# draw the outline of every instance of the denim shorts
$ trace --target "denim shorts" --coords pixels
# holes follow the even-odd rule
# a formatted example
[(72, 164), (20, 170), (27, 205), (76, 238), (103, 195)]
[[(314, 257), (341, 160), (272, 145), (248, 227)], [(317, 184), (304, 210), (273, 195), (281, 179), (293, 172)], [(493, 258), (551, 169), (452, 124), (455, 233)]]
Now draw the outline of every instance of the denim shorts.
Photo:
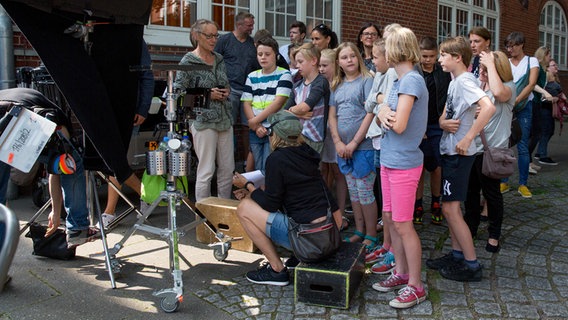
[(288, 236), (288, 217), (284, 214), (280, 212), (271, 212), (267, 220), (266, 227), (266, 233), (269, 238), (277, 245), (281, 246), (291, 251), (291, 248)]

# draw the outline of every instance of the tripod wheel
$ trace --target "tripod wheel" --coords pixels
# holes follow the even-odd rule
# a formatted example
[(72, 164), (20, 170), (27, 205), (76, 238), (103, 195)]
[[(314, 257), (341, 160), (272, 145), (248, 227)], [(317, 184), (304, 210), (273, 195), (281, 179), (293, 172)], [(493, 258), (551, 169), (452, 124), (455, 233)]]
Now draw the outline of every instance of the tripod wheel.
[(174, 294), (173, 297), (166, 297), (162, 298), (160, 302), (160, 306), (163, 311), (167, 313), (172, 313), (176, 311), (179, 307), (180, 303), (178, 299), (177, 299)]
[(230, 249), (230, 243), (228, 242), (226, 242), (219, 245), (216, 245), (213, 250), (213, 254), (215, 259), (219, 261), (223, 261), (227, 258), (229, 249)]

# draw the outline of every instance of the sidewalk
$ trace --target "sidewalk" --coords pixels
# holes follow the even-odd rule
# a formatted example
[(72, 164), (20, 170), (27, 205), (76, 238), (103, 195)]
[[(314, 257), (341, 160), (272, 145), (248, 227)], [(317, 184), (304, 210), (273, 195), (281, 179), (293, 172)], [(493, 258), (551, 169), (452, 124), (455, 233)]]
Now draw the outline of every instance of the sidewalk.
[[(96, 254), (102, 251), (101, 240), (78, 247), (76, 260), (60, 261), (32, 256), (31, 240), (22, 236), (10, 272), (13, 280), (0, 295), (0, 319), (56, 319), (60, 320), (99, 319), (362, 319), (568, 319), (568, 216), (565, 210), (568, 206), (568, 132), (561, 136), (555, 135), (550, 144), (550, 156), (558, 162), (559, 166), (544, 166), (537, 176), (529, 176), (529, 186), (533, 194), (533, 199), (524, 199), (516, 192), (518, 176), (511, 177), (511, 192), (505, 194), (505, 217), (501, 242), (502, 250), (497, 254), (489, 254), (484, 249), (487, 236), (485, 223), (480, 228), (479, 239), (475, 242), (479, 258), (484, 265), (483, 281), (476, 283), (461, 283), (447, 280), (423, 266), (422, 276), (429, 293), (429, 300), (408, 310), (398, 311), (388, 306), (388, 301), (394, 297), (393, 293), (381, 294), (371, 289), (371, 284), (385, 277), (368, 273), (361, 284), (359, 292), (348, 310), (325, 308), (294, 302), (294, 285), (283, 287), (253, 285), (244, 279), (244, 273), (263, 261), (262, 255), (231, 250), (225, 262), (215, 260), (211, 249), (195, 241), (195, 232), (191, 231), (180, 239), (180, 251), (184, 257), (181, 262), (184, 285), (184, 300), (176, 313), (167, 314), (160, 310), (158, 298), (151, 295), (153, 291), (172, 287), (172, 278), (169, 272), (168, 246), (158, 237), (140, 231), (130, 238), (117, 256), (125, 266), (116, 278), (117, 288), (112, 290), (103, 257)], [(425, 213), (425, 225), (416, 228), (422, 241), (424, 259), (450, 250), (448, 228), (429, 224), (429, 213)], [(22, 225), (37, 211), (28, 195), (8, 204), (16, 212)], [(132, 214), (109, 234), (109, 246), (113, 246), (135, 219)], [(157, 226), (167, 226), (165, 209), (161, 208), (150, 216), (150, 222)], [(178, 225), (184, 225), (194, 218), (185, 211), (181, 211)], [(38, 219), (46, 220), (46, 214)]]

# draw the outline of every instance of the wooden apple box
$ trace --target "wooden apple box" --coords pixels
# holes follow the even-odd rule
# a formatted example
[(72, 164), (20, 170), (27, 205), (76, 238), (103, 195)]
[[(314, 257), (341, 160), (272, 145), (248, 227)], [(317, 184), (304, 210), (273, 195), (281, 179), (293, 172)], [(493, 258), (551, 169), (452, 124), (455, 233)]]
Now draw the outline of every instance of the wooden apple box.
[[(228, 236), (235, 237), (241, 237), (244, 239), (231, 242), (231, 248), (242, 251), (251, 252), (258, 250), (246, 233), (239, 220), (236, 213), (236, 210), (239, 200), (216, 198), (218, 197), (210, 197), (196, 202), (196, 207), (217, 230)], [(202, 243), (213, 243), (218, 241), (213, 233), (203, 224), (199, 224), (196, 228), (196, 240)]]

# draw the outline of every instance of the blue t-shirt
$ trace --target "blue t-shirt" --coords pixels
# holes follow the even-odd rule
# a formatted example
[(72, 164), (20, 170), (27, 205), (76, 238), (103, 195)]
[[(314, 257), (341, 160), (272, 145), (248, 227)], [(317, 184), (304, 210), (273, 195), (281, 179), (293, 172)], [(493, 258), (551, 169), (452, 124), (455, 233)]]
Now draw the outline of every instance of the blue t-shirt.
[(429, 94), (423, 77), (416, 71), (414, 70), (407, 73), (400, 79), (395, 81), (387, 97), (387, 103), (393, 111), (397, 111), (398, 99), (400, 94), (404, 94), (414, 96), (415, 98), (405, 131), (400, 134), (398, 134), (392, 130), (387, 130), (381, 143), (381, 165), (389, 168), (398, 169), (408, 169), (415, 168), (423, 164), (423, 154), (419, 147), (426, 131), (428, 112), (428, 106)]
[[(349, 81), (343, 81), (332, 93), (330, 97), (330, 108), (336, 108), (338, 133), (343, 143), (348, 144), (352, 140), (362, 124), (363, 120), (367, 114), (365, 107), (365, 102), (372, 88), (373, 81), (373, 77), (368, 77), (359, 76), (355, 80)], [(366, 138), (360, 143), (357, 150), (373, 150), (371, 139)]]

